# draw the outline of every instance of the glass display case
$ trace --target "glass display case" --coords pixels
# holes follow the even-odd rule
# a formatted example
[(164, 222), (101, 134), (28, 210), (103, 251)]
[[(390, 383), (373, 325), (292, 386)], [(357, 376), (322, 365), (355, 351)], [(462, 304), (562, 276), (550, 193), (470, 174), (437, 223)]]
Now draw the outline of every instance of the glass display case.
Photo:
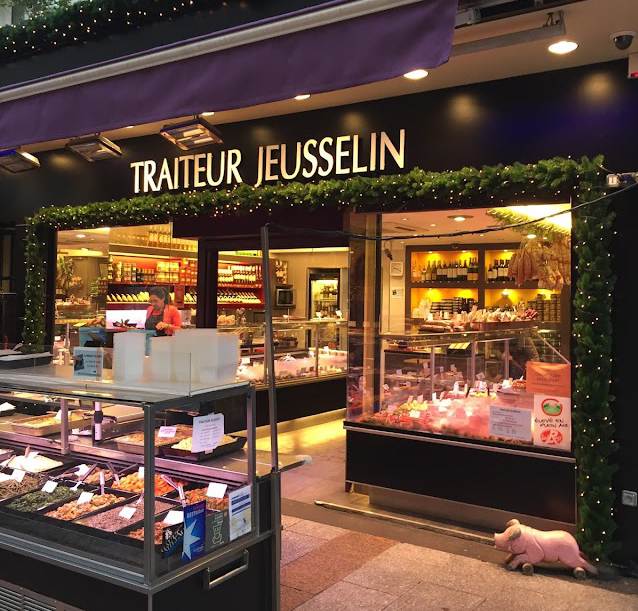
[[(273, 320), (275, 360), (275, 375), (278, 384), (301, 382), (321, 378), (345, 376), (347, 367), (347, 321), (342, 319), (286, 320)], [(229, 325), (219, 327), (219, 331), (239, 333), (241, 340), (241, 363), (237, 372), (237, 379), (252, 382), (263, 388), (268, 381), (264, 377), (264, 346), (265, 324), (246, 324), (241, 326)]]
[(256, 544), (260, 533), (255, 441), (255, 388), (245, 382), (211, 384), (205, 377), (201, 354), (183, 352), (172, 355), (175, 372), (171, 379), (154, 378), (148, 358), (143, 356), (140, 379), (124, 379), (119, 371), (104, 366), (104, 348), (76, 348), (72, 365), (54, 365), (52, 348), (14, 349), (1, 351), (0, 363), (0, 554), (14, 553), (149, 595), (213, 565), (220, 567)]

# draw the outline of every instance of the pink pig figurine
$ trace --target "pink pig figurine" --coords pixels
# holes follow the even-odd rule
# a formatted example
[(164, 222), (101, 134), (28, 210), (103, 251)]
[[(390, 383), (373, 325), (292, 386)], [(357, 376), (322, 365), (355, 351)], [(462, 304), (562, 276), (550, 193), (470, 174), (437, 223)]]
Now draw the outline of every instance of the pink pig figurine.
[(522, 564), (524, 574), (533, 574), (533, 565), (543, 562), (561, 562), (574, 570), (574, 576), (579, 579), (585, 578), (587, 572), (597, 576), (597, 569), (587, 562), (581, 554), (577, 543), (572, 535), (564, 531), (540, 531), (521, 524), (518, 520), (512, 519), (507, 523), (505, 532), (494, 534), (495, 547), (500, 550), (510, 552), (506, 560), (509, 569), (514, 570)]

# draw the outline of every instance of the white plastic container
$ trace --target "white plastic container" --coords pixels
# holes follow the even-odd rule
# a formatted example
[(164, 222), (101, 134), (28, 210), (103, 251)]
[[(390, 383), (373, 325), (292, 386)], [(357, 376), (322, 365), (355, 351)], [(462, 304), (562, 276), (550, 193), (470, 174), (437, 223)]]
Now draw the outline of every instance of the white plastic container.
[(150, 339), (151, 350), (150, 351), (150, 370), (152, 379), (163, 382), (175, 381), (174, 350), (174, 338), (168, 337), (154, 337)]
[(144, 373), (144, 367), (146, 343), (146, 337), (144, 333), (131, 332), (130, 331), (115, 333), (114, 338), (113, 377), (114, 381), (131, 382), (140, 382)]

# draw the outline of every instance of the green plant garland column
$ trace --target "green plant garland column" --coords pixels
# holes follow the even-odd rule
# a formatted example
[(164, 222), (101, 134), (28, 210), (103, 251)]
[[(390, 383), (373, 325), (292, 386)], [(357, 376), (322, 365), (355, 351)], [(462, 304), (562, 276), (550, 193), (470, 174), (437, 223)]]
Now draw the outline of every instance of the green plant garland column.
[[(610, 391), (610, 381), (612, 370), (612, 344), (613, 330), (611, 316), (615, 278), (612, 272), (610, 248), (613, 232), (612, 226), (614, 215), (609, 209), (609, 199), (576, 211), (574, 221), (574, 250), (577, 262), (577, 281), (575, 286), (573, 331), (575, 342), (573, 409), (574, 451), (577, 462), (578, 502), (578, 527), (577, 538), (581, 547), (592, 559), (606, 561), (611, 553), (620, 546), (612, 540), (616, 525), (613, 513), (615, 494), (612, 489), (613, 475), (618, 467), (610, 460), (616, 449)], [(605, 195), (600, 180), (580, 184), (580, 201), (590, 201)]]
[(25, 289), (25, 321), (23, 333), (23, 342), (28, 346), (37, 346), (43, 344), (45, 335), (44, 323), (45, 319), (46, 273), (46, 226), (32, 224), (31, 219), (27, 219), (25, 258), (26, 266)]

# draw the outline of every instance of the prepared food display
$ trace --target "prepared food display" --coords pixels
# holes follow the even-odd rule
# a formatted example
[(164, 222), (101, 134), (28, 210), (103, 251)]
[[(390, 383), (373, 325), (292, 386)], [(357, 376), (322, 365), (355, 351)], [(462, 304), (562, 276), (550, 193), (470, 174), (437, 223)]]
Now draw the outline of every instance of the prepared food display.
[[(90, 527), (109, 532), (114, 532), (144, 519), (144, 500), (142, 499), (138, 502), (127, 506), (135, 509), (135, 512), (131, 518), (122, 517), (120, 514), (124, 507), (116, 507), (79, 520), (78, 523)], [(155, 515), (170, 509), (176, 505), (165, 501), (155, 500)]]
[[(144, 490), (144, 485), (145, 479), (139, 477), (138, 472), (136, 472), (120, 478), (120, 482), (113, 484), (112, 488), (122, 490), (138, 493), (142, 493)], [(174, 491), (173, 487), (159, 475), (155, 475), (155, 496), (164, 496)], [(170, 480), (177, 486), (181, 485), (184, 486), (188, 484), (184, 481), (173, 478)]]
[(10, 475), (0, 473), (0, 501), (6, 500), (13, 497), (32, 491), (39, 487), (41, 481), (39, 477), (27, 474), (20, 483)]
[[(154, 526), (154, 541), (156, 545), (162, 545), (162, 536), (164, 525), (160, 522), (156, 522)], [(140, 528), (129, 533), (127, 536), (144, 542), (144, 528)]]
[[(178, 442), (192, 435), (192, 427), (187, 425), (175, 425), (175, 434), (172, 436), (164, 436), (167, 427), (163, 427), (163, 431), (159, 429), (155, 431), (155, 435), (154, 444), (156, 449), (165, 446), (169, 446)], [(130, 434), (118, 437), (113, 440), (117, 445), (119, 450), (141, 453), (144, 447), (144, 432), (136, 432)]]
[(60, 466), (64, 463), (39, 454), (35, 455), (31, 453), (29, 456), (21, 455), (15, 456), (3, 465), (10, 469), (17, 469), (33, 473), (38, 473), (50, 470)]
[(100, 473), (104, 473), (105, 485), (110, 485), (114, 478), (113, 473), (108, 469), (104, 469), (97, 467), (86, 477), (82, 479), (83, 476), (81, 471), (79, 471), (80, 467), (76, 467), (64, 473), (61, 477), (64, 479), (68, 479), (78, 481), (82, 480), (83, 484), (96, 485), (100, 485)]
[(223, 511), (228, 509), (228, 497), (218, 498), (208, 497), (206, 494), (208, 488), (197, 489), (184, 491), (188, 505), (202, 501), (206, 501), (207, 509), (211, 511)]
[[(13, 431), (17, 433), (38, 436), (46, 436), (62, 432), (62, 423), (60, 418), (59, 414), (50, 414), (13, 422), (12, 427)], [(90, 413), (85, 413), (81, 410), (72, 410), (68, 412), (69, 424), (69, 428), (80, 428), (90, 425), (92, 417)]]
[(49, 505), (72, 498), (80, 493), (66, 486), (58, 485), (53, 492), (44, 492), (40, 490), (28, 493), (11, 501), (7, 506), (11, 509), (22, 512), (33, 513)]
[[(42, 428), (60, 424), (60, 418), (55, 415), (44, 415), (46, 416), (41, 416), (18, 421), (13, 424), (14, 428), (17, 424), (21, 427), (38, 428)], [(86, 416), (83, 411), (75, 410), (68, 411), (68, 417), (69, 421), (84, 420)]]
[(97, 495), (96, 493), (88, 502), (80, 504), (75, 500), (65, 504), (58, 508), (45, 514), (46, 516), (57, 519), (66, 521), (70, 521), (87, 514), (122, 501), (122, 497), (111, 494)]
[[(174, 449), (188, 451), (192, 451), (192, 436), (184, 439), (178, 443), (171, 446)], [(228, 435), (223, 435), (222, 439), (217, 447), (233, 443), (237, 440), (235, 438)]]

